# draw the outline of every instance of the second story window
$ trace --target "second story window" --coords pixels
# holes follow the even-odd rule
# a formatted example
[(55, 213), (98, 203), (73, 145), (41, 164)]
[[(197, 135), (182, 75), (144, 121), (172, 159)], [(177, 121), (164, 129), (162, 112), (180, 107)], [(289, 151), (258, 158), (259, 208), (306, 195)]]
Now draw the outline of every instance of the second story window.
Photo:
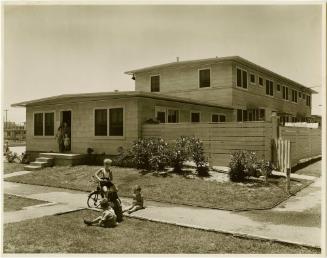
[(151, 92), (160, 92), (160, 75), (154, 75), (156, 76), (151, 76)]
[(243, 70), (239, 68), (237, 68), (237, 86), (240, 87), (247, 89), (247, 71)]
[(311, 96), (310, 95), (306, 95), (306, 104), (307, 106), (311, 106)]
[(259, 77), (259, 85), (262, 86), (263, 86), (263, 78), (261, 77)]
[(288, 87), (284, 86), (283, 85), (282, 97), (284, 100), (288, 100)]
[(255, 84), (256, 83), (256, 79), (255, 74), (250, 74), (250, 80), (251, 84)]
[(266, 80), (266, 95), (272, 96), (274, 95), (273, 82), (269, 80)]
[(297, 103), (297, 91), (296, 90), (292, 90), (292, 102)]
[(199, 87), (201, 88), (210, 87), (210, 69), (203, 69), (199, 70)]

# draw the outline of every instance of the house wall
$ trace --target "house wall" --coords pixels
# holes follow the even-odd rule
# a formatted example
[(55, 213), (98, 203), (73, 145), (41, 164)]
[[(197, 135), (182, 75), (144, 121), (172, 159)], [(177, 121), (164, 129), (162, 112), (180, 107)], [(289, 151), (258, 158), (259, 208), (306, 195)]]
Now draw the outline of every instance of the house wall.
[[(234, 62), (232, 68), (233, 79), (232, 80), (233, 87), (232, 100), (232, 106), (236, 108), (257, 107), (264, 108), (266, 109), (267, 119), (270, 120), (270, 115), (272, 111), (282, 112), (292, 114), (293, 116), (300, 115), (307, 117), (311, 115), (311, 107), (306, 105), (306, 100), (298, 97), (298, 103), (291, 102), (291, 91), (292, 89), (303, 92), (297, 85), (291, 85), (287, 82), (270, 74), (255, 70), (255, 69), (240, 63)], [(248, 73), (248, 88), (244, 89), (236, 86), (237, 74), (237, 69), (238, 67), (247, 71)], [(272, 80), (274, 83), (274, 96), (266, 96), (266, 90), (265, 83), (266, 79)], [(287, 86), (289, 89), (289, 101), (282, 99), (282, 86)], [(256, 84), (250, 84), (250, 74), (253, 73), (256, 77)], [(264, 84), (263, 86), (259, 86), (259, 76), (263, 78)], [(281, 90), (277, 92), (277, 84), (281, 84)], [(312, 95), (308, 92), (305, 92), (306, 95)]]
[[(117, 154), (117, 147), (128, 148), (134, 140), (141, 136), (142, 124), (149, 119), (155, 118), (155, 106), (175, 108), (180, 110), (180, 122), (190, 122), (190, 111), (199, 111), (201, 114), (201, 121), (211, 122), (211, 113), (225, 114), (227, 122), (232, 120), (232, 111), (227, 109), (203, 106), (164, 100), (148, 98), (135, 97), (133, 98), (106, 99), (100, 99), (76, 100), (64, 101), (60, 104), (52, 104), (26, 107), (27, 126), (26, 147), (28, 152), (58, 152), (58, 145), (54, 136), (34, 136), (34, 131), (33, 116), (34, 112), (38, 112), (55, 111), (55, 133), (60, 124), (60, 113), (64, 110), (71, 110), (72, 114), (71, 135), (71, 153), (86, 153), (87, 148), (93, 148), (96, 153)], [(94, 136), (94, 108), (109, 108), (112, 107), (124, 107), (124, 137)]]
[[(181, 67), (156, 69), (149, 71), (136, 73), (135, 88), (136, 91), (143, 91), (147, 92), (151, 91), (150, 84), (150, 79), (151, 75), (160, 75), (160, 92), (166, 95), (170, 95), (192, 99), (200, 101), (205, 101), (217, 105), (230, 105), (232, 101), (231, 89), (232, 81), (232, 66), (231, 62), (220, 62), (215, 64), (209, 63), (202, 63), (195, 65), (189, 65)], [(199, 70), (204, 68), (211, 68), (211, 87), (207, 88), (199, 88)]]
[(147, 120), (151, 118), (155, 118), (155, 106), (174, 108), (179, 110), (179, 119), (180, 117), (179, 123), (190, 123), (191, 110), (192, 111), (200, 112), (200, 116), (201, 122), (211, 122), (211, 116), (213, 113), (225, 115), (226, 117), (226, 122), (233, 121), (233, 110), (215, 107), (206, 106), (177, 102), (162, 100), (153, 99), (147, 98), (139, 98), (139, 109), (140, 125), (142, 124)]
[[(96, 153), (116, 154), (118, 146), (126, 147), (139, 136), (138, 127), (138, 118), (137, 103), (136, 99), (111, 99), (109, 100), (95, 100), (57, 104), (28, 107), (26, 108), (27, 112), (26, 116), (27, 120), (27, 131), (26, 144), (27, 151), (47, 152), (51, 151), (58, 152), (58, 145), (55, 138), (56, 137), (34, 136), (33, 113), (41, 111), (55, 111), (55, 133), (60, 124), (60, 111), (65, 110), (72, 110), (72, 120), (71, 131), (72, 135), (71, 144), (71, 149), (72, 153), (86, 153), (87, 148), (93, 148)], [(117, 107), (123, 106), (125, 111), (124, 115), (125, 125), (124, 123), (124, 137), (118, 137), (94, 136), (94, 108), (100, 108)]]

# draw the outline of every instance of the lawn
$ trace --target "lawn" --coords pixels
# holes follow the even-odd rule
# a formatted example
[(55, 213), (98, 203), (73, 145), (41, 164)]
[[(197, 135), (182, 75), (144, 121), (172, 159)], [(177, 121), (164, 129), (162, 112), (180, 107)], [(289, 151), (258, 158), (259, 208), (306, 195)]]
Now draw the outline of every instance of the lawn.
[[(269, 208), (274, 205), (287, 198), (288, 194), (284, 192), (285, 187), (283, 178), (274, 178), (270, 180), (270, 184), (266, 185), (262, 182), (249, 182), (245, 184), (229, 182), (222, 183), (202, 180), (200, 179), (188, 179), (182, 176), (171, 175), (166, 177), (156, 176), (151, 173), (144, 173), (135, 169), (127, 168), (113, 167), (112, 169), (115, 183), (118, 187), (120, 196), (130, 197), (132, 194), (132, 187), (136, 184), (141, 186), (145, 200), (153, 200), (171, 203), (232, 210), (239, 209), (258, 209)], [(91, 191), (96, 187), (88, 181), (99, 167), (97, 166), (76, 166), (74, 167), (57, 167), (47, 168), (27, 174), (6, 179), (7, 181), (67, 188), (85, 191)], [(310, 182), (306, 180), (291, 181), (292, 192), (296, 192)]]
[(50, 216), (4, 225), (4, 253), (104, 253), (108, 254), (113, 253), (248, 253), (266, 253), (297, 254), (320, 253), (320, 249), (314, 249), (259, 240), (253, 240), (235, 237), (231, 235), (180, 227), (178, 226), (153, 222), (127, 218), (115, 228), (106, 229), (97, 227), (89, 227), (83, 224), (82, 218), (88, 218), (98, 216), (97, 212), (88, 210), (85, 210), (57, 216)]
[(7, 174), (15, 172), (24, 170), (24, 166), (25, 166), (24, 164), (12, 163), (7, 162), (3, 162), (3, 166), (4, 174)]
[(21, 210), (21, 209), (25, 207), (32, 206), (44, 203), (46, 203), (46, 202), (38, 200), (22, 197), (16, 196), (14, 195), (4, 194), (4, 200), (3, 198), (4, 204), (4, 212), (15, 211)]

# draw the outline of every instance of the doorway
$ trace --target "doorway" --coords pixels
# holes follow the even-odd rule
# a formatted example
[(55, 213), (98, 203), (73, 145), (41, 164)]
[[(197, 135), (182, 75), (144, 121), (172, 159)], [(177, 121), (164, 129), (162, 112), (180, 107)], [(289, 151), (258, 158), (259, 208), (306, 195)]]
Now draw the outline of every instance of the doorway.
[(66, 138), (65, 148), (64, 146), (64, 151), (70, 151), (71, 149), (71, 128), (72, 120), (71, 111), (69, 110), (65, 110), (60, 112), (60, 123), (63, 127), (65, 123), (67, 125), (66, 129), (64, 129), (64, 143), (65, 141), (65, 137), (69, 139), (67, 140)]

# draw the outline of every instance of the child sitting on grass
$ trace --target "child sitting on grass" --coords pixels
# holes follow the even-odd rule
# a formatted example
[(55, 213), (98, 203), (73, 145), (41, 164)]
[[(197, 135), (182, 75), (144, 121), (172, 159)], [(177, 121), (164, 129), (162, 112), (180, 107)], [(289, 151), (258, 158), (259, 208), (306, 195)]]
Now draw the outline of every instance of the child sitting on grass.
[(124, 212), (128, 211), (126, 212), (129, 214), (136, 211), (144, 208), (143, 202), (143, 198), (141, 194), (141, 187), (138, 185), (137, 185), (133, 187), (133, 202), (131, 206), (123, 211)]
[(113, 205), (112, 203), (108, 203), (110, 202), (106, 199), (103, 199), (100, 204), (103, 211), (102, 216), (100, 216), (94, 219), (95, 220), (90, 220), (84, 219), (84, 223), (89, 226), (94, 225), (95, 225), (107, 228), (108, 227), (113, 227), (117, 225), (118, 224), (116, 221), (117, 218), (113, 209), (111, 205)]

